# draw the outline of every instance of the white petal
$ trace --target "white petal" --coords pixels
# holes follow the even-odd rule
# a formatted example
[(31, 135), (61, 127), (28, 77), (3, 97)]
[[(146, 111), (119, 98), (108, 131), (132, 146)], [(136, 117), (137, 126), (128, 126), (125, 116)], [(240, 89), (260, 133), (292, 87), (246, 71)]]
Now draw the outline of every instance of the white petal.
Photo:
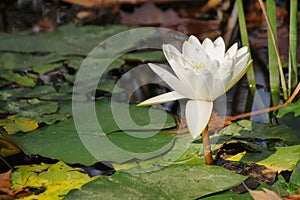
[(207, 38), (203, 41), (202, 45), (206, 51), (207, 50), (212, 51), (214, 47), (214, 45), (212, 41), (208, 38)]
[(245, 55), (247, 52), (248, 54), (248, 48), (249, 47), (245, 46), (241, 48), (237, 51), (237, 57), (239, 57)]
[(163, 51), (165, 56), (172, 68), (178, 78), (179, 78), (180, 80), (183, 75), (185, 70), (184, 63), (189, 61), (173, 46), (171, 45), (163, 45)]
[(225, 83), (229, 81), (229, 76), (231, 76), (233, 69), (234, 71), (234, 66), (235, 64), (233, 60), (234, 59), (227, 58), (229, 59), (224, 60), (224, 61), (221, 65), (218, 71), (220, 73), (217, 75), (220, 75), (224, 78), (222, 78)]
[(181, 83), (182, 84), (190, 91), (188, 96), (186, 97), (191, 97), (189, 98), (194, 99), (194, 95), (195, 96), (193, 91), (194, 85), (195, 84), (191, 82), (191, 79), (197, 75), (194, 70), (195, 70), (193, 66), (188, 59), (178, 52), (178, 51), (174, 46), (170, 45), (163, 45), (163, 51), (171, 67), (175, 73)]
[(216, 59), (220, 62), (222, 62), (224, 58), (225, 50), (225, 45), (224, 41), (222, 37), (218, 37), (214, 42), (214, 55)]
[(159, 76), (175, 91), (176, 91), (187, 98), (194, 98), (194, 93), (190, 87), (188, 86), (183, 82), (182, 82), (176, 77), (168, 71), (157, 65), (149, 63), (150, 68)]
[(202, 63), (206, 63), (209, 58), (207, 54), (202, 46), (200, 42), (196, 37), (192, 36), (191, 36), (188, 41), (184, 42), (182, 46), (182, 53), (184, 57), (185, 58), (190, 61), (191, 64), (194, 65), (199, 65)]
[(214, 58), (214, 45), (212, 41), (208, 38), (207, 38), (203, 41), (202, 45), (206, 52), (210, 57)]
[(226, 87), (226, 91), (227, 91), (233, 87), (245, 74), (248, 70), (252, 61), (253, 60), (248, 61), (249, 57), (249, 53), (248, 56), (243, 57), (236, 65), (234, 68), (234, 70), (231, 79), (229, 83)]
[(214, 88), (216, 84), (217, 86), (221, 81), (222, 83), (222, 76), (219, 76), (218, 67), (219, 69), (219, 62), (216, 60), (212, 60), (207, 64), (209, 65), (202, 68), (197, 71), (197, 76), (192, 77), (190, 80), (191, 83), (195, 92), (196, 99), (200, 100), (211, 101), (215, 98), (216, 95), (220, 96)]
[(159, 104), (176, 100), (186, 98), (175, 91), (171, 91), (173, 92), (170, 92), (160, 95), (153, 97), (142, 102), (137, 105), (138, 106), (147, 106), (155, 104)]
[(227, 55), (231, 58), (232, 58), (237, 54), (238, 44), (236, 43), (234, 44), (227, 50), (226, 55)]
[(193, 84), (194, 89), (196, 97), (199, 100), (211, 101), (212, 99), (213, 93), (212, 95), (213, 89), (212, 85), (213, 87), (214, 78), (215, 78), (214, 74), (210, 69), (206, 68), (202, 68), (201, 70), (200, 68), (198, 75), (192, 78), (191, 81)]
[(183, 43), (188, 43), (195, 47), (196, 48), (202, 48), (202, 46), (200, 42), (197, 37), (196, 37), (193, 35), (191, 35), (188, 40), (189, 41), (187, 41)]
[(187, 102), (186, 109), (186, 115), (187, 123), (190, 133), (191, 134), (193, 138), (197, 138), (200, 135), (207, 125), (209, 121), (212, 111), (213, 106), (213, 102), (203, 101), (197, 101), (191, 100)]

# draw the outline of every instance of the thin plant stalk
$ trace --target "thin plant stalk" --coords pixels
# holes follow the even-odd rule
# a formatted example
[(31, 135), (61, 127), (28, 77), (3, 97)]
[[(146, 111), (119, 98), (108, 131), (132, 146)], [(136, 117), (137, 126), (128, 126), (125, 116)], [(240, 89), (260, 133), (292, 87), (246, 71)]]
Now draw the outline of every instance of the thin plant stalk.
[[(247, 46), (249, 50), (250, 55), (250, 59), (251, 59), (251, 55), (250, 46), (249, 42), (247, 29), (245, 17), (244, 11), (243, 2), (242, 0), (236, 0), (237, 5), (238, 9), (238, 15), (239, 23), (241, 38), (243, 46)], [(252, 94), (253, 96), (256, 88), (255, 74), (254, 73), (253, 65), (251, 62), (251, 65), (247, 73), (247, 77), (250, 90)]]
[(202, 135), (202, 140), (204, 152), (205, 159), (205, 163), (208, 165), (212, 165), (213, 163), (212, 153), (211, 148), (209, 136), (208, 131), (208, 126), (205, 126), (207, 127), (203, 130)]
[[(279, 105), (280, 95), (279, 87), (280, 89), (280, 84), (278, 80), (278, 70), (279, 72), (281, 84), (283, 91), (284, 100), (287, 100), (288, 97), (287, 92), (287, 88), (285, 79), (284, 74), (282, 68), (282, 64), (280, 58), (277, 41), (277, 32), (274, 32), (273, 26), (274, 27), (276, 28), (276, 8), (275, 1), (273, 0), (267, 0), (268, 11), (268, 15), (265, 6), (262, 0), (258, 0), (262, 10), (268, 26), (268, 44), (269, 60), (270, 82), (271, 90), (273, 105)], [(271, 17), (272, 15), (273, 21), (272, 19), (273, 22), (275, 18), (275, 24), (270, 22), (269, 15)], [(276, 53), (272, 56), (270, 56), (270, 51), (272, 52), (273, 49)], [(275, 60), (276, 57), (278, 65), (276, 65), (276, 69), (274, 68)], [(275, 69), (277, 72), (276, 74)]]
[(298, 21), (297, 23), (298, 11), (298, 0), (291, 0), (290, 3), (290, 30), (289, 41), (289, 80), (288, 84), (289, 90), (289, 95), (290, 95), (293, 88), (297, 85), (298, 81), (298, 77), (297, 60), (297, 27)]
[(225, 46), (228, 46), (234, 30), (236, 26), (238, 19), (238, 11), (237, 2), (235, 2), (231, 13), (227, 23), (224, 35), (224, 38)]
[[(268, 28), (268, 54), (269, 72), (269, 76), (271, 93), (272, 101), (273, 105), (278, 105), (280, 101), (280, 81), (278, 63), (276, 57), (277, 57), (275, 48), (275, 43), (277, 43), (277, 31), (276, 26), (277, 28), (276, 11), (276, 4), (274, 0), (267, 0), (267, 18), (269, 19), (270, 25), (273, 28)], [(272, 37), (274, 37), (275, 42), (273, 42)], [(271, 30), (273, 30), (273, 35), (271, 31)]]
[(226, 119), (228, 121), (233, 121), (239, 119), (245, 118), (256, 115), (268, 112), (275, 111), (283, 107), (284, 107), (293, 101), (299, 92), (300, 90), (300, 82), (299, 82), (294, 91), (291, 95), (287, 100), (285, 103), (281, 104), (271, 107), (260, 110), (255, 111), (247, 113), (243, 113), (238, 115), (232, 116), (227, 116)]

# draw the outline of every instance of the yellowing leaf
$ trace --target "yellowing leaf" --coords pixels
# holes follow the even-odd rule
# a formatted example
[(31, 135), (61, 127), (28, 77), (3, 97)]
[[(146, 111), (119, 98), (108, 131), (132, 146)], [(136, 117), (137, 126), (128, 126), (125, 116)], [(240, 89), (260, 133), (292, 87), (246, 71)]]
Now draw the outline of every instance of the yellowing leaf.
[(276, 152), (265, 159), (258, 162), (256, 163), (262, 165), (263, 165), (270, 169), (276, 170), (279, 172), (286, 170), (292, 171), (295, 167), (299, 159), (300, 155), (300, 145), (293, 145), (295, 146), (280, 147), (276, 147)]
[(85, 184), (97, 178), (98, 177), (94, 177), (90, 178), (87, 174), (80, 172), (80, 168), (73, 168), (60, 161), (55, 164), (47, 164), (43, 163), (39, 165), (32, 165), (16, 166), (17, 170), (13, 172), (11, 177), (13, 185), (12, 188), (15, 189), (29, 187), (40, 189), (44, 187), (45, 191), (41, 190), (41, 193), (37, 194), (27, 197), (21, 198), (25, 200), (28, 199), (44, 200), (63, 199), (66, 194), (71, 190), (75, 189), (79, 189)]
[(13, 143), (8, 139), (2, 135), (0, 133), (0, 155), (4, 157), (10, 156), (21, 152), (22, 151), (18, 146)]
[(226, 158), (226, 160), (235, 161), (240, 161), (246, 153), (246, 151), (242, 151), (244, 152), (241, 152), (237, 154)]
[(9, 135), (10, 134), (14, 134), (20, 131), (24, 132), (28, 132), (34, 130), (38, 128), (38, 122), (35, 121), (30, 119), (21, 117), (18, 117), (15, 115), (11, 116), (10, 115), (7, 119), (1, 120), (0, 121), (0, 126), (4, 126), (3, 127)]

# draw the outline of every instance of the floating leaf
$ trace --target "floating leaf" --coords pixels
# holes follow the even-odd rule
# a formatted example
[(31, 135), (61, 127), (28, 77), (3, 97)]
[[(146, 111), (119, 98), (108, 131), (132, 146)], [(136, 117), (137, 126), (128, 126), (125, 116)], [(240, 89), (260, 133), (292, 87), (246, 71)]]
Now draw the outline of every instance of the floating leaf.
[(117, 172), (110, 177), (101, 177), (94, 181), (86, 185), (79, 191), (72, 191), (65, 199), (84, 199), (88, 198), (95, 199), (100, 199), (104, 197), (107, 199), (194, 199), (206, 195), (226, 190), (239, 184), (247, 178), (247, 177), (235, 174), (221, 167), (200, 165), (199, 166), (181, 165), (174, 166), (170, 166), (158, 171), (138, 174), (129, 174), (122, 172)]
[[(111, 145), (119, 146), (130, 152), (123, 157), (115, 159), (120, 162), (124, 162), (133, 158), (132, 154), (135, 152), (140, 152), (151, 151), (159, 149), (163, 146), (167, 146), (159, 151), (161, 152), (154, 153), (147, 157), (148, 158), (159, 155), (168, 150), (172, 147), (174, 140), (174, 136), (165, 134), (161, 131), (157, 131), (158, 133), (151, 137), (147, 138), (138, 138), (132, 137), (123, 132), (115, 121), (111, 110), (110, 99), (104, 98), (95, 102), (95, 104), (98, 120), (104, 133), (90, 125), (89, 121), (86, 120), (82, 122), (81, 126), (83, 126), (85, 130), (83, 135), (79, 135), (77, 131), (72, 117), (64, 121), (48, 126), (41, 127), (34, 131), (24, 134), (8, 135), (9, 138), (18, 145), (28, 154), (40, 154), (40, 155), (59, 159), (69, 163), (75, 163), (79, 162), (83, 164), (89, 165), (99, 161), (91, 155), (83, 144), (80, 137), (85, 136), (92, 142), (94, 142), (95, 148), (101, 148), (98, 143), (108, 138), (111, 142)], [(135, 105), (129, 105), (131, 117), (140, 125), (146, 125), (150, 123), (150, 119), (148, 115), (149, 108), (143, 107), (138, 107)], [(133, 131), (132, 134), (137, 134), (141, 136), (146, 136), (162, 122), (153, 122), (147, 129), (143, 129), (143, 127), (134, 127), (127, 123), (126, 127), (122, 127), (123, 130)], [(70, 101), (60, 102), (60, 113), (72, 113), (72, 104)], [(114, 159), (113, 153), (104, 147), (99, 153), (103, 159), (108, 160)], [(170, 128), (175, 126), (173, 118), (168, 114), (164, 128)], [(128, 104), (122, 103), (117, 103), (113, 106), (119, 110), (127, 109)], [(161, 110), (152, 110), (153, 119), (161, 115), (166, 113)], [(94, 103), (92, 102), (80, 102), (80, 105), (83, 110)], [(129, 139), (133, 144), (128, 143)], [(103, 134), (105, 133), (110, 133), (107, 135)]]
[(300, 187), (300, 160), (299, 160), (290, 178), (290, 182), (296, 184)]
[(9, 89), (1, 91), (0, 96), (0, 100), (9, 100), (9, 101), (13, 100), (26, 99), (33, 98), (37, 98), (41, 100), (56, 100), (71, 99), (72, 95), (64, 91), (64, 92), (57, 91), (53, 86), (38, 86), (40, 87), (30, 88), (25, 88)]
[(165, 61), (165, 58), (162, 51), (147, 51), (143, 52), (139, 52), (124, 54), (126, 55), (122, 56), (122, 59), (127, 60), (133, 60), (142, 62), (146, 62), (146, 61), (150, 62), (154, 62)]
[(71, 23), (70, 25), (60, 26), (56, 31), (49, 33), (41, 33), (29, 36), (27, 34), (19, 33), (14, 35), (0, 34), (0, 41), (1, 45), (0, 50), (4, 51), (21, 52), (27, 53), (30, 52), (51, 52), (62, 55), (75, 54), (85, 55), (89, 52), (99, 43), (108, 37), (116, 34), (120, 32), (129, 29), (124, 26), (113, 26), (107, 27), (91, 26), (77, 27)]
[(6, 119), (0, 119), (0, 126), (4, 126), (3, 127), (8, 134), (14, 134), (20, 131), (24, 132), (28, 132), (34, 130), (38, 128), (38, 123), (35, 121), (29, 118), (21, 117), (19, 117), (15, 115), (11, 116), (10, 116)]
[(3, 68), (0, 71), (1, 75), (0, 77), (10, 82), (18, 83), (19, 84), (27, 87), (31, 87), (35, 86), (37, 77), (35, 77), (23, 76), (17, 73), (15, 73), (11, 70)]
[(42, 163), (39, 165), (32, 165), (16, 166), (17, 169), (13, 172), (11, 176), (13, 189), (26, 188), (26, 187), (35, 188), (41, 192), (39, 194), (35, 194), (31, 196), (22, 199), (63, 199), (66, 194), (71, 190), (75, 189), (79, 189), (85, 184), (91, 181), (96, 179), (97, 177), (90, 178), (87, 174), (81, 172), (81, 169), (77, 168), (73, 168), (60, 161), (55, 164), (48, 164)]
[(284, 107), (279, 109), (278, 114), (277, 112), (277, 117), (281, 118), (288, 113), (294, 113), (294, 117), (296, 117), (300, 115), (300, 98), (298, 101), (291, 103), (290, 103)]
[[(0, 105), (2, 106), (3, 112), (5, 112), (8, 114), (15, 114), (15, 119), (16, 117), (21, 118), (25, 118), (29, 119), (38, 123), (42, 123), (51, 124), (55, 123), (55, 122), (64, 120), (68, 118), (69, 114), (67, 114), (57, 113), (59, 108), (58, 102), (41, 101), (37, 99), (27, 99), (29, 100), (9, 101), (0, 101)], [(10, 122), (7, 123), (10, 124)]]
[(1, 134), (1, 131), (0, 134), (0, 155), (3, 157), (5, 157), (13, 155), (21, 152), (21, 149), (16, 145), (9, 140)]
[(279, 172), (287, 170), (291, 171), (292, 170), (295, 168), (298, 161), (300, 157), (300, 145), (296, 145), (294, 146), (280, 147), (276, 147), (276, 152), (265, 159), (258, 162), (257, 164), (263, 165), (271, 169), (273, 169), (279, 171)]
[(288, 145), (299, 144), (300, 140), (291, 130), (288, 126), (284, 125), (279, 125), (265, 124), (253, 122), (249, 120), (241, 120), (228, 126), (223, 129), (219, 132), (220, 136), (224, 136), (228, 138), (232, 138), (233, 137), (237, 139), (239, 138), (243, 138), (245, 139), (249, 138), (268, 139), (279, 139), (281, 140), (283, 144), (281, 145)]

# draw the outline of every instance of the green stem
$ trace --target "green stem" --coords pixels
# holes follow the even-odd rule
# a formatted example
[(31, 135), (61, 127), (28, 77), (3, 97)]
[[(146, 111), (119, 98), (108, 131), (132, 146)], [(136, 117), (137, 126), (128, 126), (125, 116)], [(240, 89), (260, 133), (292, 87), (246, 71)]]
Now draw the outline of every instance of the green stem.
[(298, 81), (297, 59), (297, 27), (298, 21), (297, 23), (298, 0), (291, 0), (290, 3), (290, 27), (289, 46), (290, 46), (289, 53), (289, 84), (288, 82), (289, 90), (289, 95), (290, 95), (293, 88), (297, 85)]
[[(247, 29), (245, 17), (244, 11), (243, 2), (242, 0), (236, 0), (236, 1), (238, 8), (238, 15), (239, 23), (241, 38), (243, 46), (247, 46), (249, 50), (250, 54), (250, 58), (251, 60), (251, 55), (250, 46), (249, 42)], [(252, 62), (251, 65), (247, 73), (247, 77), (250, 90), (252, 94), (253, 96), (256, 88), (255, 76)]]
[[(277, 43), (277, 39), (276, 18), (276, 5), (274, 0), (267, 0), (267, 15), (270, 22), (270, 26), (273, 27), (268, 29), (268, 45), (269, 71), (269, 75), (271, 91), (273, 105), (278, 105), (280, 101), (280, 85), (279, 72), (279, 68), (278, 63), (276, 57), (277, 57), (275, 48), (275, 43)], [(273, 42), (274, 39), (276, 42)], [(273, 30), (273, 34), (272, 32), (271, 30)]]
[[(273, 105), (277, 105), (279, 104), (280, 96), (280, 92), (279, 90), (280, 86), (278, 72), (279, 70), (281, 84), (283, 91), (284, 101), (288, 98), (287, 92), (287, 88), (285, 79), (282, 68), (282, 64), (280, 58), (278, 47), (277, 38), (277, 29), (274, 31), (273, 27), (277, 28), (276, 27), (276, 8), (275, 1), (273, 0), (267, 0), (268, 11), (268, 15), (265, 6), (262, 0), (258, 0), (259, 3), (261, 7), (267, 23), (268, 27), (268, 43), (269, 61), (270, 79), (271, 93), (272, 95)], [(277, 57), (277, 61), (278, 65), (274, 63)]]

